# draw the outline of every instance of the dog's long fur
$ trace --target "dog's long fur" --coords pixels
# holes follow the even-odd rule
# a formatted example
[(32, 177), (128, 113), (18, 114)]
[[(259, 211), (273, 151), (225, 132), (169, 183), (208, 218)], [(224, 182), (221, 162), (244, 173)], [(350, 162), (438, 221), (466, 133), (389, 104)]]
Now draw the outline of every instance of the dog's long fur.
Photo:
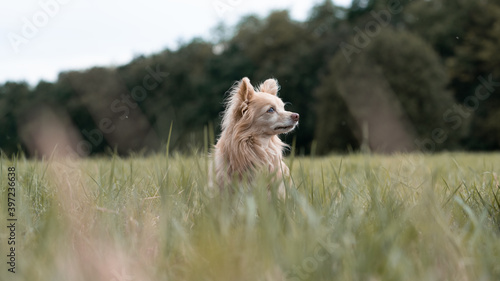
[(258, 171), (275, 173), (278, 178), (282, 178), (282, 173), (289, 175), (289, 169), (282, 160), (283, 150), (288, 146), (279, 139), (278, 134), (287, 133), (293, 130), (298, 123), (299, 117), (297, 113), (285, 111), (283, 102), (278, 96), (279, 85), (275, 79), (268, 79), (255, 90), (246, 76), (233, 87), (226, 102), (226, 107), (222, 121), (222, 132), (215, 148), (215, 167), (217, 183), (222, 187), (232, 180), (251, 179)]

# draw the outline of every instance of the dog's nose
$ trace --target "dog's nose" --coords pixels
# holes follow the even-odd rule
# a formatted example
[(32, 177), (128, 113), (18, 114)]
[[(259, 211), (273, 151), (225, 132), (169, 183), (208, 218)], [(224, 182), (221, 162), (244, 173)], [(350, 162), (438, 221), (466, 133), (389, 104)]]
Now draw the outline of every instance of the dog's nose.
[(297, 122), (298, 120), (299, 122), (299, 114), (295, 113), (294, 112), (291, 116), (291, 118), (292, 120)]

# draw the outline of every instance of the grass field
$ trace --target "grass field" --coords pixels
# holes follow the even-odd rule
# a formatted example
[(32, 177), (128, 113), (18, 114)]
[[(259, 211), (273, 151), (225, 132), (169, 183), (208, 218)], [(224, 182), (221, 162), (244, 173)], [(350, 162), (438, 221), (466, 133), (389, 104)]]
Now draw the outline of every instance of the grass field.
[(67, 160), (37, 161), (23, 159), (0, 159), (1, 213), (2, 225), (8, 225), (8, 167), (15, 167), (15, 218), (15, 273), (9, 272), (9, 229), (4, 226), (0, 232), (1, 264), (0, 280), (320, 280), (500, 280), (500, 154), (466, 154), (425, 155), (417, 154), (387, 156), (365, 155), (332, 156), (325, 158), (287, 158), (293, 177), (293, 185), (288, 187), (286, 201), (266, 191), (267, 181), (264, 177), (245, 190), (238, 190), (232, 195), (208, 190), (208, 159), (203, 156), (158, 156), (123, 158), (116, 157), (71, 161)]

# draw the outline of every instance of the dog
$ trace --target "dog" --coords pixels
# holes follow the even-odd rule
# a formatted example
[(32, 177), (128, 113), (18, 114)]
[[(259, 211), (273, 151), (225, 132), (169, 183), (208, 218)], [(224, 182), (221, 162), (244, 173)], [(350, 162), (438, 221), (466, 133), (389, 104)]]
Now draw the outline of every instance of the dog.
[[(274, 174), (277, 179), (289, 176), (289, 169), (283, 161), (283, 151), (290, 146), (282, 142), (278, 136), (293, 131), (299, 123), (299, 114), (285, 110), (283, 101), (278, 97), (279, 85), (276, 79), (268, 79), (255, 89), (251, 84), (249, 79), (245, 77), (233, 86), (226, 101), (221, 126), (221, 134), (215, 146), (214, 156), (216, 180), (221, 189), (233, 180), (241, 181), (245, 179), (251, 181), (258, 172)], [(279, 190), (280, 195), (284, 195), (284, 187), (281, 183)]]

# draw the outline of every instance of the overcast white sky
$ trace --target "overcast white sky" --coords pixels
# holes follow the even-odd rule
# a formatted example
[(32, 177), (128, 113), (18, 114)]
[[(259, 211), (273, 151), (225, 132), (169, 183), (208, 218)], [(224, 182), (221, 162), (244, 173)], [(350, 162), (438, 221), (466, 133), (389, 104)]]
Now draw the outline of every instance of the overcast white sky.
[[(166, 48), (176, 49), (179, 40), (187, 41), (196, 36), (210, 39), (210, 30), (222, 21), (233, 26), (244, 14), (255, 13), (263, 17), (274, 9), (289, 9), (293, 18), (299, 20), (306, 19), (311, 7), (324, 0), (155, 0), (132, 1), (128, 0), (17, 0), (15, 1), (3, 1), (0, 5), (0, 83), (10, 80), (17, 81), (25, 80), (34, 86), (41, 79), (55, 82), (60, 71), (84, 69), (96, 65), (105, 66), (126, 64), (136, 55), (156, 53)], [(333, 0), (336, 5), (349, 6), (351, 0)]]

